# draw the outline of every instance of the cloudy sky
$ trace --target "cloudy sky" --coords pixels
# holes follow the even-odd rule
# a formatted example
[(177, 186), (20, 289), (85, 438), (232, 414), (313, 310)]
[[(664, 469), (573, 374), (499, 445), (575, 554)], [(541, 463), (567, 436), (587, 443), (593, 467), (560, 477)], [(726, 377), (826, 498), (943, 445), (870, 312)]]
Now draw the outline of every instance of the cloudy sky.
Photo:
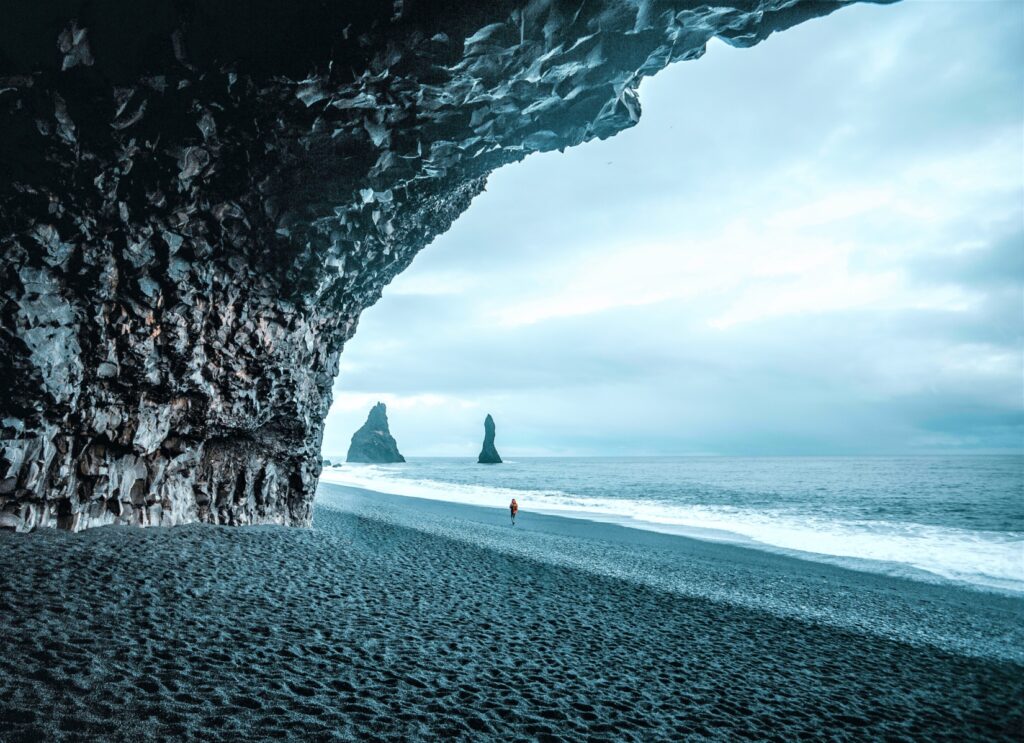
[(476, 456), (486, 412), (497, 418), (499, 451), (507, 455), (833, 454), (1024, 451), (1024, 2), (966, 1), (855, 6), (772, 37), (753, 49), (734, 49), (715, 41), (701, 60), (675, 65), (641, 86), (644, 114), (638, 126), (606, 141), (533, 157), (492, 175), (488, 188), (449, 232), (430, 245), (366, 313), (343, 355), (323, 448), (326, 456), (342, 454), (375, 400), (387, 402), (393, 432), (406, 455)]

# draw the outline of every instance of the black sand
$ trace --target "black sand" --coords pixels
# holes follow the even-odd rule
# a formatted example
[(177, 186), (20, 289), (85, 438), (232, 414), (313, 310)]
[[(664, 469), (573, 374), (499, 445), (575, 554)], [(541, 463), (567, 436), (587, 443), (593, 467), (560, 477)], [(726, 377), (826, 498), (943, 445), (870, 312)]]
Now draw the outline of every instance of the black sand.
[(385, 496), (325, 485), (321, 496), (343, 510), (317, 506), (314, 530), (193, 526), (164, 530), (105, 528), (83, 533), (0, 534), (0, 738), (5, 740), (343, 739), (670, 740), (711, 738), (725, 740), (1021, 740), (1024, 732), (1024, 652), (1021, 641), (1022, 599), (860, 573), (746, 549), (526, 513), (513, 531), (504, 512)]

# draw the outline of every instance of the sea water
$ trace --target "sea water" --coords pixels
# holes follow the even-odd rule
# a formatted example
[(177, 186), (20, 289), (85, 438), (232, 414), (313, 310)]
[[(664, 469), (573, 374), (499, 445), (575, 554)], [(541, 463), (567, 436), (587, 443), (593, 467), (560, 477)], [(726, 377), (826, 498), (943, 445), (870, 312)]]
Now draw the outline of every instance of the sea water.
[(1024, 593), (1024, 456), (952, 456), (942, 457), (733, 458), (729, 457), (590, 458), (515, 458), (501, 465), (479, 465), (469, 459), (423, 458), (396, 465), (349, 465), (325, 468), (322, 480), (401, 495), (504, 508), (516, 497), (523, 517), (535, 512), (619, 523), (626, 526), (726, 541), (920, 579), (940, 578), (1013, 593)]

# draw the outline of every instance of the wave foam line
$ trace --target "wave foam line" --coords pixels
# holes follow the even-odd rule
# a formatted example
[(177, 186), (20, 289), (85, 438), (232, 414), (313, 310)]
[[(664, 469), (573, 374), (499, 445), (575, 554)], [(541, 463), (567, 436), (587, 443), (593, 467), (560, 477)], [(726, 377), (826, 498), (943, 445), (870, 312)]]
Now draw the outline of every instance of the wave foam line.
[(380, 465), (355, 466), (347, 465), (343, 468), (326, 468), (321, 476), (322, 481), (398, 495), (504, 509), (512, 497), (517, 498), (522, 510), (571, 517), (614, 522), (626, 526), (708, 539), (743, 542), (749, 546), (765, 546), (784, 551), (854, 560), (859, 568), (865, 560), (890, 566), (882, 572), (893, 572), (892, 566), (904, 566), (960, 582), (1024, 594), (1024, 534), (967, 530), (912, 523), (877, 521), (843, 521), (741, 508), (692, 504), (678, 505), (634, 499), (602, 499), (577, 496), (558, 490), (532, 490), (460, 484), (424, 479), (407, 479)]

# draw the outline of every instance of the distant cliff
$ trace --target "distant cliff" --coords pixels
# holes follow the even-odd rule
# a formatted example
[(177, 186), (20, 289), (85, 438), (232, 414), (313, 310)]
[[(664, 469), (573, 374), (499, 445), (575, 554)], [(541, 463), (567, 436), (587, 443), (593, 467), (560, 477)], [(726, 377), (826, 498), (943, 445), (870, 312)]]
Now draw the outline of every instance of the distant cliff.
[(494, 442), (496, 429), (492, 416), (488, 414), (485, 419), (484, 425), (485, 433), (482, 449), (478, 458), (478, 463), (487, 464), (498, 464), (503, 462), (496, 449)]
[(366, 463), (400, 463), (405, 462), (405, 458), (399, 452), (396, 441), (390, 432), (385, 403), (379, 402), (371, 409), (365, 424), (353, 434), (347, 457), (347, 462)]

